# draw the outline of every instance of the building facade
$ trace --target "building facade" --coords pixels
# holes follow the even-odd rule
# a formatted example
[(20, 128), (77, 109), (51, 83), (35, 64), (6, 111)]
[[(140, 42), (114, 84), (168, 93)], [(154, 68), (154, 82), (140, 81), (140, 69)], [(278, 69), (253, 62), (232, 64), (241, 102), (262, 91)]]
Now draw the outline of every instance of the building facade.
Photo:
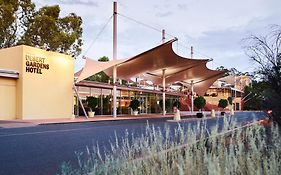
[[(137, 111), (141, 114), (162, 113), (162, 107), (161, 105), (162, 101), (162, 90), (150, 90), (139, 87), (133, 87), (121, 85), (117, 85), (117, 114), (120, 115), (132, 114), (131, 108), (129, 107), (131, 100), (136, 99), (140, 100), (140, 106)], [(95, 97), (98, 102), (97, 107), (94, 109), (95, 115), (112, 115), (113, 103), (113, 95), (112, 91), (113, 87), (111, 83), (104, 83), (89, 81), (82, 81), (76, 84), (76, 88), (78, 92), (79, 98), (85, 103), (86, 98), (89, 96)], [(167, 91), (166, 96), (166, 109), (167, 113), (172, 112), (172, 105), (175, 101), (179, 101), (181, 97), (185, 96), (184, 94), (175, 91), (171, 92)], [(77, 94), (73, 97), (75, 98), (75, 114), (80, 116), (84, 115), (79, 102)], [(85, 106), (87, 111), (86, 103)]]
[(73, 89), (72, 91), (74, 75), (74, 59), (70, 56), (23, 45), (13, 47), (0, 50), (0, 120), (25, 119), (23, 120), (34, 119), (68, 118), (72, 118), (73, 108)]
[[(218, 109), (218, 104), (220, 99), (227, 99), (232, 96), (233, 102), (233, 106), (234, 110), (243, 110), (243, 101), (244, 89), (246, 86), (250, 86), (252, 82), (249, 76), (241, 75), (243, 76), (231, 76), (231, 75), (219, 79), (208, 89), (204, 96), (205, 97), (208, 104), (205, 106), (209, 109)], [(230, 110), (230, 104), (226, 109)]]

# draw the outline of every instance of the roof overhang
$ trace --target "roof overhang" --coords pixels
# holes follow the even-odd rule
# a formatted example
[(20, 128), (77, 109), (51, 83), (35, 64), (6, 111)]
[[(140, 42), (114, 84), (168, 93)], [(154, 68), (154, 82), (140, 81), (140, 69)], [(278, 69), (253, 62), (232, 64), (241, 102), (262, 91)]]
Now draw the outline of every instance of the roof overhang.
[[(90, 76), (103, 70), (107, 75), (112, 77), (113, 73), (113, 67), (117, 65), (117, 78), (125, 80), (129, 80), (134, 77), (153, 82), (154, 85), (162, 85), (163, 75), (165, 75), (165, 86), (171, 85), (176, 82), (180, 82), (183, 84), (189, 84), (193, 82), (195, 92), (200, 95), (203, 95), (212, 84), (216, 80), (224, 75), (225, 71), (217, 71), (208, 69), (206, 65), (209, 60), (207, 59), (197, 59), (185, 58), (178, 55), (173, 51), (172, 44), (178, 39), (174, 39), (169, 41), (151, 49), (147, 51), (128, 59), (119, 60), (115, 60), (107, 62), (100, 62), (91, 60), (91, 67), (88, 63), (90, 62), (87, 59), (86, 64), (81, 74), (85, 71)], [(82, 77), (77, 79), (81, 80), (86, 76)], [(101, 64), (107, 65), (102, 67)], [(90, 71), (92, 74), (90, 75)]]
[(19, 77), (19, 73), (17, 71), (13, 70), (0, 69), (0, 77), (11, 78), (18, 79)]

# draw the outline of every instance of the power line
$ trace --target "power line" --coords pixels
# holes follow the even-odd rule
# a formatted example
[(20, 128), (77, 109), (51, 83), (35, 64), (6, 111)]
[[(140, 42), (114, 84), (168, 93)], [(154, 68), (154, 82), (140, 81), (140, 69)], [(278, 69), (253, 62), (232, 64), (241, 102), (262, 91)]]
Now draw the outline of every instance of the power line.
[[(132, 21), (138, 24), (146, 27), (158, 32), (162, 33), (162, 30), (161, 30), (157, 28), (147, 24), (143, 22), (137, 20), (133, 18), (132, 18), (120, 13), (116, 13), (120, 16), (127, 19), (128, 20)], [(198, 54), (197, 55), (208, 58), (213, 58), (196, 50), (194, 51)], [(179, 41), (178, 42), (177, 44), (185, 48), (189, 49), (191, 47), (189, 47), (183, 43)], [(171, 34), (167, 33), (165, 33), (166, 35), (171, 37), (174, 38), (179, 38)]]
[(111, 15), (111, 16), (104, 25), (101, 29), (97, 35), (91, 43), (87, 49), (84, 53), (83, 55), (86, 55), (87, 53), (97, 40), (103, 32), (113, 17), (113, 15)]
[[(129, 20), (134, 22), (138, 24), (146, 27), (156, 31), (162, 33), (162, 30), (159, 29), (150, 25), (146, 24), (142, 22), (127, 16), (119, 13), (117, 13), (118, 15)], [(174, 38), (177, 37), (168, 33), (164, 33), (167, 35)]]

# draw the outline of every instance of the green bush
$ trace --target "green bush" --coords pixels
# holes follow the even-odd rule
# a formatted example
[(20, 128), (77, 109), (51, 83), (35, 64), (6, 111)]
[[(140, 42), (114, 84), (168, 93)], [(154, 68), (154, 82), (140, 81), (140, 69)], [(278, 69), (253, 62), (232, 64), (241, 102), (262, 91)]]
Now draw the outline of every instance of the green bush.
[(98, 99), (95, 97), (91, 96), (87, 96), (86, 99), (87, 107), (89, 107), (91, 111), (95, 110), (95, 108), (96, 108), (98, 103)]
[(218, 105), (218, 107), (224, 108), (223, 109), (227, 107), (228, 103), (228, 100), (226, 99), (220, 99)]
[(136, 111), (140, 105), (140, 104), (139, 100), (135, 99), (133, 99), (130, 103), (129, 107), (132, 108), (133, 111)]
[(206, 106), (206, 101), (204, 97), (202, 96), (197, 97), (194, 101), (194, 104), (197, 109), (202, 110), (200, 109), (204, 108), (205, 104)]

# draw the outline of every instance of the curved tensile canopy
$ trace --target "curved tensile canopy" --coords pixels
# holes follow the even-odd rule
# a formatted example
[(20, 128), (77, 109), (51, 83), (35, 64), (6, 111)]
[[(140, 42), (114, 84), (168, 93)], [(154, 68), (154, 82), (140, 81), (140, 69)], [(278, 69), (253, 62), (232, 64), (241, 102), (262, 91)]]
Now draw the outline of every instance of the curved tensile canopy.
[(129, 80), (134, 77), (136, 77), (153, 82), (154, 85), (162, 85), (163, 75), (165, 76), (165, 84), (166, 86), (170, 85), (174, 83), (180, 83), (185, 85), (189, 85), (193, 82), (195, 92), (200, 95), (203, 95), (212, 84), (216, 80), (224, 75), (225, 71), (217, 71), (208, 69), (206, 65), (209, 60), (207, 59), (195, 59), (185, 58), (178, 55), (173, 51), (172, 46), (173, 42), (177, 40), (175, 39), (169, 41), (131, 58), (127, 59), (119, 60), (115, 60), (107, 62), (100, 62), (87, 59), (86, 64), (80, 76), (76, 82), (78, 82), (90, 76), (103, 70), (107, 75), (112, 76), (113, 70), (114, 65), (117, 66), (117, 78), (125, 80)]

